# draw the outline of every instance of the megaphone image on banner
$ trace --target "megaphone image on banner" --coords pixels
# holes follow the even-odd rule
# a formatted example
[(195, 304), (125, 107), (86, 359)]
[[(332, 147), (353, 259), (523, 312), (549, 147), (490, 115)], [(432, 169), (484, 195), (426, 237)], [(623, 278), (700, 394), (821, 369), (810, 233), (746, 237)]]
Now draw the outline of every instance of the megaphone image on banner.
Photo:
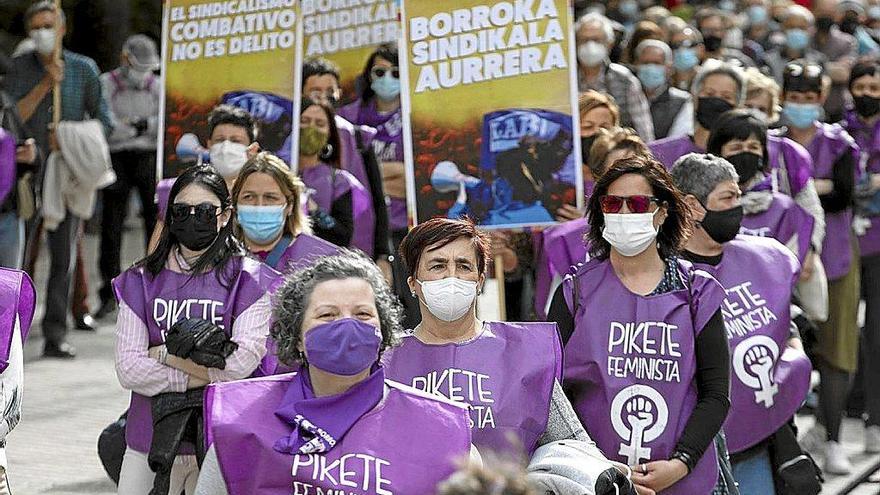
[(184, 162), (195, 162), (200, 160), (206, 163), (209, 159), (209, 150), (201, 145), (197, 136), (192, 133), (186, 133), (178, 140), (175, 151), (178, 159)]
[(460, 184), (472, 185), (480, 183), (480, 179), (466, 174), (462, 173), (454, 162), (448, 161), (441, 161), (435, 167), (431, 175), (431, 185), (438, 192), (442, 193), (457, 192), (460, 188)]

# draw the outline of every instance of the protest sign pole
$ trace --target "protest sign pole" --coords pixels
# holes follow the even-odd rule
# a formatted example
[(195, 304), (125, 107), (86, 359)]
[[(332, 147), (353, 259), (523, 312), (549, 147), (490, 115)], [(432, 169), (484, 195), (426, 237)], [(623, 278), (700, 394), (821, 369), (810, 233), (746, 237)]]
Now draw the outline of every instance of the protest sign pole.
[(505, 274), (503, 262), (503, 257), (499, 254), (494, 256), (493, 262), (494, 264), (495, 277), (498, 287), (497, 291), (498, 293), (498, 301), (499, 321), (506, 321), (506, 306), (505, 283)]
[[(60, 27), (61, 19), (61, 0), (54, 0), (56, 14), (55, 19), (56, 24), (55, 28), (56, 32), (53, 56), (55, 63), (58, 64), (61, 59), (62, 39), (59, 35), (61, 31)], [(53, 89), (53, 126), (57, 126), (61, 119), (61, 86), (60, 82), (55, 82)]]

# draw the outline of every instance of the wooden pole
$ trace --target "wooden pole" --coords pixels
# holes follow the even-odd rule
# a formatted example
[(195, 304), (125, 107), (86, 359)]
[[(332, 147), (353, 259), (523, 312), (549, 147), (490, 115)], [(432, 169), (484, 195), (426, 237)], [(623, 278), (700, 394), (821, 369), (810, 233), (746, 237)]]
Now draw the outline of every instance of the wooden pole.
[(495, 277), (497, 284), (499, 316), (499, 321), (506, 321), (506, 307), (505, 284), (505, 275), (503, 257), (497, 254), (494, 258), (494, 265)]
[[(61, 58), (62, 43), (61, 28), (61, 8), (61, 0), (54, 0), (56, 11), (56, 21), (55, 30), (56, 34), (55, 39), (55, 46), (53, 56), (56, 63), (60, 62)], [(53, 89), (53, 123), (56, 127), (61, 119), (61, 83), (55, 82)]]

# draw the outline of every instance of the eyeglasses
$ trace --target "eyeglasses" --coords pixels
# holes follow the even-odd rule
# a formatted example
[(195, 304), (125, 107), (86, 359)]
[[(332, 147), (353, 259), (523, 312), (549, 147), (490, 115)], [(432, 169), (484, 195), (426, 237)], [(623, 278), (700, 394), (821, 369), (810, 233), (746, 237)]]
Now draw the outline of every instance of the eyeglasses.
[(703, 44), (695, 40), (685, 39), (679, 43), (670, 45), (670, 49), (674, 51), (680, 48), (692, 48)]
[(194, 214), (197, 221), (202, 222), (208, 222), (220, 215), (218, 210), (223, 210), (218, 206), (207, 202), (196, 205), (192, 205), (184, 203), (175, 203), (171, 205), (170, 212), (172, 220), (182, 221), (192, 214)]
[(659, 203), (659, 199), (653, 196), (641, 195), (623, 196), (605, 195), (600, 198), (601, 209), (603, 213), (619, 213), (625, 202), (630, 213), (648, 213), (651, 203)]
[(314, 90), (308, 93), (309, 98), (314, 101), (320, 101), (325, 99), (331, 102), (335, 102), (338, 98), (336, 91), (329, 91), (325, 92), (320, 90)]
[(393, 78), (399, 79), (400, 75), (399, 67), (394, 66), (389, 68), (387, 67), (373, 67), (371, 70), (371, 74), (376, 78), (380, 78), (384, 77), (386, 73), (390, 71)]

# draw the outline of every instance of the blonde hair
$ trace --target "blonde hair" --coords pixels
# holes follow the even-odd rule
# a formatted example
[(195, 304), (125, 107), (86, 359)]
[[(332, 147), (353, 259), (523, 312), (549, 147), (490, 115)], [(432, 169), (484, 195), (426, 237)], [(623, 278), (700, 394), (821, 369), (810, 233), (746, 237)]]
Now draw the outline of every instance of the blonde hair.
[[(264, 151), (259, 153), (247, 161), (240, 171), (231, 193), (233, 207), (237, 207), (239, 196), (244, 184), (249, 176), (255, 173), (263, 173), (272, 177), (278, 185), (291, 208), (291, 212), (286, 219), (285, 231), (293, 236), (303, 233), (312, 234), (311, 225), (300, 204), (305, 191), (305, 186), (301, 179), (292, 173), (284, 161), (272, 154)], [(234, 234), (240, 239), (244, 239), (244, 235), (235, 215), (235, 221)]]
[(619, 108), (612, 98), (605, 94), (594, 90), (587, 90), (579, 94), (578, 105), (578, 111), (581, 116), (594, 109), (604, 107), (608, 109), (612, 117), (614, 126), (619, 126)]
[(769, 94), (771, 100), (770, 111), (768, 118), (770, 122), (775, 122), (779, 117), (780, 94), (781, 90), (776, 81), (760, 72), (757, 68), (749, 68), (745, 70), (746, 81), (746, 99), (754, 98), (760, 94), (765, 93)]
[(631, 151), (637, 155), (643, 155), (650, 156), (650, 152), (648, 148), (639, 136), (633, 129), (616, 127), (611, 129), (600, 129), (594, 142), (589, 151), (587, 163), (594, 180), (598, 180), (605, 171), (605, 162), (608, 156), (615, 150), (627, 150)]

